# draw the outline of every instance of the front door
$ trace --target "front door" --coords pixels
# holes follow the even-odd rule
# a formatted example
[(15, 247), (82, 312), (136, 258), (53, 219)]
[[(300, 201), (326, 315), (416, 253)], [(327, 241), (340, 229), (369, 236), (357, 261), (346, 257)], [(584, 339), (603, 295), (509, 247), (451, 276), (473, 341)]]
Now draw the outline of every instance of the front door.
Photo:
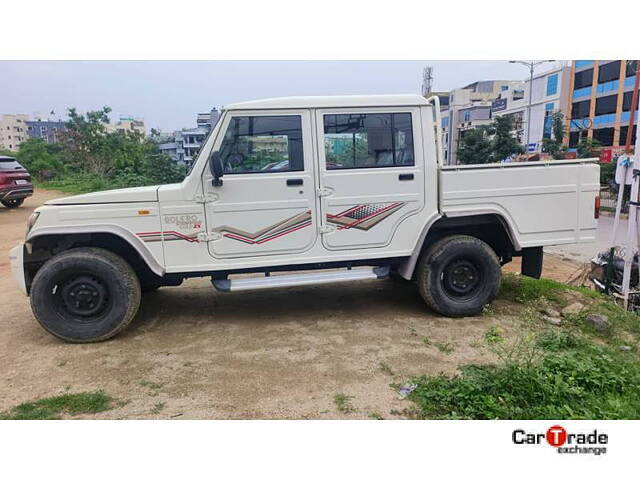
[(220, 152), (224, 169), (223, 186), (213, 186), (209, 174), (204, 175), (204, 191), (208, 197), (206, 204), (207, 229), (210, 235), (209, 250), (214, 257), (223, 258), (298, 253), (310, 249), (317, 237), (316, 190), (311, 135), (311, 118), (308, 110), (270, 112), (232, 112), (225, 119), (222, 138), (217, 140), (214, 148)]
[(316, 112), (319, 159), (323, 243), (326, 248), (332, 250), (384, 247), (390, 243), (403, 222), (423, 209), (425, 203), (423, 154), (419, 108), (397, 108), (334, 110), (320, 110)]

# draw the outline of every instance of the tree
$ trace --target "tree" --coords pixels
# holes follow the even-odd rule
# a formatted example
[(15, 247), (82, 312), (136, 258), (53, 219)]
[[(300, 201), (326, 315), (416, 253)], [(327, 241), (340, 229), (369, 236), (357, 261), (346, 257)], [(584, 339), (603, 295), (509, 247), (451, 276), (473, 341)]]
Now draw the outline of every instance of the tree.
[(103, 148), (107, 131), (106, 126), (109, 122), (108, 114), (112, 111), (109, 107), (104, 107), (99, 111), (90, 111), (85, 114), (78, 114), (75, 108), (68, 109), (69, 120), (65, 123), (66, 129), (60, 135), (60, 142), (64, 148), (67, 160), (70, 164), (84, 172), (100, 175), (105, 175), (109, 173), (111, 166), (109, 159), (105, 157)]
[(60, 145), (56, 144), (49, 144), (41, 138), (30, 138), (20, 144), (18, 153), (14, 155), (19, 162), (34, 176), (39, 179), (44, 180), (52, 178), (61, 174), (64, 172), (64, 165)]
[(481, 126), (465, 132), (461, 139), (460, 146), (458, 150), (458, 159), (461, 164), (476, 164), (500, 162), (511, 156), (518, 154), (523, 153), (524, 149), (513, 135), (513, 117), (506, 115), (496, 118), (492, 124), (488, 126)]
[(161, 184), (176, 183), (181, 181), (185, 178), (186, 171), (185, 167), (176, 163), (172, 158), (165, 154), (149, 154), (145, 170), (146, 177), (153, 181), (151, 183)]
[(42, 180), (47, 180), (55, 176), (72, 183), (82, 185), (81, 190), (93, 191), (99, 189), (148, 185), (162, 183), (176, 183), (184, 178), (186, 171), (184, 167), (175, 163), (169, 156), (161, 154), (158, 145), (139, 132), (109, 132), (107, 126), (111, 109), (106, 106), (100, 110), (79, 114), (74, 107), (68, 110), (69, 119), (66, 123), (66, 130), (59, 134), (60, 143), (50, 144), (40, 139), (30, 139), (22, 143), (16, 157), (33, 175)]
[(555, 112), (552, 117), (552, 138), (544, 138), (543, 141), (542, 151), (550, 154), (555, 159), (562, 158), (562, 154), (567, 148), (563, 146), (564, 134), (564, 116), (562, 112)]
[(514, 125), (512, 116), (508, 115), (495, 117), (492, 127), (494, 131), (494, 135), (492, 140), (493, 160), (495, 162), (500, 162), (514, 155), (523, 153), (524, 150), (522, 146), (513, 135)]
[(601, 144), (597, 139), (589, 138), (584, 136), (579, 142), (577, 146), (577, 154), (578, 158), (587, 158), (598, 157)]
[(458, 159), (460, 164), (477, 164), (490, 163), (493, 161), (492, 150), (492, 146), (490, 138), (492, 134), (492, 129), (487, 126), (482, 126), (465, 132), (460, 141), (460, 146), (458, 150)]

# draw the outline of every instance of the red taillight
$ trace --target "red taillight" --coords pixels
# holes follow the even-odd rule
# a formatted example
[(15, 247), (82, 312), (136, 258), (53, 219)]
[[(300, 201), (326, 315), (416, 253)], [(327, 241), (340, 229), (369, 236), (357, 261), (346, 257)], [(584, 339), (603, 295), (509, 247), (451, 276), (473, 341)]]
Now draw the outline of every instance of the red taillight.
[(594, 205), (594, 218), (597, 219), (599, 218), (601, 202), (600, 197), (600, 195), (596, 195)]

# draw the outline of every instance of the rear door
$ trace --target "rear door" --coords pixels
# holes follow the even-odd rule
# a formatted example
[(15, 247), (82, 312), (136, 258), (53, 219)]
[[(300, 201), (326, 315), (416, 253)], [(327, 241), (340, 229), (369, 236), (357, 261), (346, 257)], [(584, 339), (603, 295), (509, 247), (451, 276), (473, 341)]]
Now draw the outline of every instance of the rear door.
[(225, 117), (225, 123), (222, 127), (223, 135), (214, 148), (220, 152), (224, 168), (223, 186), (212, 186), (210, 175), (205, 175), (203, 188), (209, 199), (206, 204), (207, 229), (210, 233), (209, 252), (214, 257), (227, 258), (296, 253), (303, 252), (312, 246), (317, 236), (316, 188), (314, 178), (314, 167), (311, 136), (311, 118), (309, 110), (291, 110), (287, 111), (233, 111)]
[(384, 247), (389, 244), (402, 222), (423, 209), (425, 203), (423, 157), (420, 116), (418, 107), (338, 110), (334, 109), (317, 110), (316, 115), (316, 127), (318, 140), (322, 231), (322, 240), (325, 247), (331, 250)]

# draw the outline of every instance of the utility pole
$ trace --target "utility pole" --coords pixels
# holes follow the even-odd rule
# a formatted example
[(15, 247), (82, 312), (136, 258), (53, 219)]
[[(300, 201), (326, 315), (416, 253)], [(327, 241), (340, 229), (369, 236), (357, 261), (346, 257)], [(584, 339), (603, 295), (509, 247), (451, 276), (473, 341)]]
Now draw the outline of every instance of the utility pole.
[(528, 153), (528, 151), (530, 140), (531, 112), (532, 101), (533, 79), (535, 69), (538, 65), (549, 62), (553, 62), (555, 60), (529, 61), (520, 61), (512, 60), (508, 63), (517, 63), (526, 66), (529, 70), (530, 75), (529, 82), (529, 90), (527, 110), (527, 120), (526, 143), (526, 149)]

